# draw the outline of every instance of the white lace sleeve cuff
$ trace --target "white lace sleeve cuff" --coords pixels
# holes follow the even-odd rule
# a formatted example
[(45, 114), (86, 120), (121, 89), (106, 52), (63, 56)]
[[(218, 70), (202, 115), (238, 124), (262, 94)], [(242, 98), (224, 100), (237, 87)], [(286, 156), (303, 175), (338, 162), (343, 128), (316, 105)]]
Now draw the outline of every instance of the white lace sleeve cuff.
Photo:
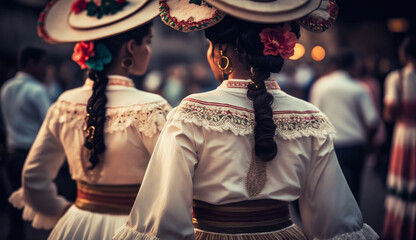
[[(353, 232), (341, 234), (336, 236), (329, 239), (327, 240), (374, 240), (379, 239), (379, 237), (377, 233), (368, 225), (367, 224), (363, 224), (363, 226), (360, 230)], [(318, 238), (314, 238), (314, 240), (319, 240)]]
[(20, 188), (11, 195), (8, 200), (15, 208), (22, 209), (23, 207), (23, 211), (22, 218), (27, 221), (32, 221), (32, 226), (37, 229), (42, 229), (49, 230), (53, 228), (60, 218), (62, 216), (58, 216), (46, 215), (36, 211), (30, 206), (26, 203), (24, 199), (23, 188)]
[(141, 233), (136, 231), (125, 225), (119, 229), (117, 234), (111, 239), (116, 240), (158, 240), (160, 239), (154, 236)]

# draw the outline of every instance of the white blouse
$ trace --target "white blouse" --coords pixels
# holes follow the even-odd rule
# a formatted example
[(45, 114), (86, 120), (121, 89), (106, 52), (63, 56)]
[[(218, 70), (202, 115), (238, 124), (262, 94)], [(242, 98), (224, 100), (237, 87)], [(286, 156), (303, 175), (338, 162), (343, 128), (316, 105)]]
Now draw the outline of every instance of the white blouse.
[(127, 222), (114, 239), (195, 239), (191, 213), (193, 199), (217, 205), (257, 199), (273, 199), (289, 202), (299, 199), (301, 220), (305, 231), (309, 237), (319, 239), (376, 239), (377, 235), (371, 228), (363, 223), (360, 211), (350, 191), (338, 164), (330, 134), (335, 132), (325, 116), (313, 105), (288, 95), (280, 90), (275, 80), (265, 81), (269, 92), (274, 96), (273, 117), (277, 126), (275, 140), (278, 146), (278, 153), (274, 160), (266, 163), (254, 157), (254, 113), (252, 103), (247, 97), (248, 80), (229, 80), (223, 82), (217, 89), (210, 92), (192, 95), (184, 99), (168, 116), (168, 121), (160, 136), (151, 159), (140, 190)]
[[(414, 81), (416, 78), (416, 69), (409, 64), (402, 69), (391, 72), (386, 78), (385, 85), (385, 89), (384, 104), (388, 106), (397, 105), (401, 104), (400, 100), (401, 101), (406, 102), (416, 102), (416, 95), (413, 90), (416, 89), (416, 81)], [(401, 99), (398, 98), (401, 97)]]
[(61, 196), (57, 195), (56, 187), (53, 181), (66, 157), (72, 179), (89, 183), (114, 185), (123, 184), (141, 184), (146, 168), (160, 132), (164, 126), (167, 113), (171, 110), (170, 105), (161, 96), (135, 89), (131, 79), (115, 75), (109, 77), (106, 95), (108, 99), (106, 114), (107, 119), (104, 127), (106, 149), (100, 158), (100, 162), (92, 172), (86, 170), (89, 165), (88, 159), (83, 156), (85, 133), (86, 104), (92, 93), (92, 80), (87, 80), (85, 86), (64, 92), (55, 103), (51, 106), (24, 165), (22, 188), (12, 194), (9, 200), (15, 207), (24, 208), (23, 219), (34, 221), (32, 225), (37, 228), (51, 229), (62, 214), (63, 209), (68, 205), (68, 201)]

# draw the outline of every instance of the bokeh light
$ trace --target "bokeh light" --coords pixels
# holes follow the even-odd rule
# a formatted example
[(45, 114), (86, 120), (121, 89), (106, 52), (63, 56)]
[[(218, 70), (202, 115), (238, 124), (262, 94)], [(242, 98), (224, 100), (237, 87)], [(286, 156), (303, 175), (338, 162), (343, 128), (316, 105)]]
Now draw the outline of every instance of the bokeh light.
[(291, 60), (297, 60), (304, 56), (305, 52), (305, 49), (303, 45), (299, 43), (296, 43), (295, 47), (294, 48), (294, 55), (289, 58)]
[(407, 32), (409, 28), (409, 25), (407, 20), (403, 18), (391, 18), (387, 20), (387, 26), (390, 32), (397, 32), (395, 33), (403, 32)]
[(311, 54), (311, 56), (313, 60), (317, 61), (321, 61), (325, 58), (326, 54), (325, 49), (321, 46), (316, 46), (312, 49)]

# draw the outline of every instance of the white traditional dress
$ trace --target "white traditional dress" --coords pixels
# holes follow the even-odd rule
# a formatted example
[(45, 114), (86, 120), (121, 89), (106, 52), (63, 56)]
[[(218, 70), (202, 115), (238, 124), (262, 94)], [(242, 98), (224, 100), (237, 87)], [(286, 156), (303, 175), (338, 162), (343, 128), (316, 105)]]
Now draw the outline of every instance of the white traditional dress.
[[(171, 107), (161, 96), (135, 89), (131, 79), (115, 75), (109, 77), (106, 95), (108, 99), (106, 114), (107, 118), (104, 129), (106, 150), (100, 157), (100, 163), (91, 171), (87, 170), (89, 163), (83, 146), (85, 139), (85, 130), (86, 104), (92, 93), (92, 80), (87, 80), (85, 86), (64, 92), (51, 107), (26, 160), (23, 172), (23, 184), (21, 189), (12, 194), (9, 200), (15, 207), (24, 208), (23, 219), (33, 221), (32, 225), (36, 228), (53, 229), (48, 239), (111, 239), (117, 229), (125, 222), (136, 195), (158, 137), (166, 121), (166, 116)], [(72, 178), (77, 181), (78, 192), (76, 201), (62, 217), (62, 213), (69, 204), (67, 200), (57, 194), (56, 187), (53, 181), (66, 157)]]
[[(126, 224), (120, 230), (114, 239), (161, 239), (165, 240), (196, 239), (305, 239), (304, 233), (312, 239), (377, 239), (377, 234), (367, 225), (363, 223), (362, 215), (349, 189), (338, 164), (330, 134), (335, 131), (325, 116), (313, 105), (288, 95), (280, 90), (275, 80), (265, 81), (268, 92), (274, 96), (273, 108), (273, 117), (276, 125), (275, 140), (278, 146), (277, 156), (271, 161), (266, 163), (254, 157), (254, 118), (253, 103), (247, 97), (247, 87), (250, 80), (226, 80), (217, 89), (210, 92), (192, 95), (184, 99), (168, 116), (167, 123), (161, 134), (151, 159), (141, 188)], [(291, 222), (288, 213), (288, 203), (299, 199), (299, 207), (303, 227), (303, 231)]]

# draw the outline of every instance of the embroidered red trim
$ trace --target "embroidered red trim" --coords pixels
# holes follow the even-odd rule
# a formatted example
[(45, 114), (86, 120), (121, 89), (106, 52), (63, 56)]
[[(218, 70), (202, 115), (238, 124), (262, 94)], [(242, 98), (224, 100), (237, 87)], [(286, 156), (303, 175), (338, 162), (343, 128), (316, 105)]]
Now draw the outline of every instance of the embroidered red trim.
[[(231, 81), (230, 80), (228, 81), (224, 81), (221, 85), (222, 87), (229, 88), (234, 88), (247, 89), (250, 82)], [(280, 87), (276, 81), (271, 80), (269, 81), (265, 81), (265, 83), (266, 89), (271, 90), (280, 90)]]
[(38, 19), (37, 26), (37, 30), (38, 36), (42, 38), (47, 42), (53, 43), (54, 42), (52, 38), (49, 35), (44, 27), (45, 24), (46, 14), (50, 11), (51, 7), (59, 0), (51, 0), (45, 7), (45, 8), (41, 13)]

